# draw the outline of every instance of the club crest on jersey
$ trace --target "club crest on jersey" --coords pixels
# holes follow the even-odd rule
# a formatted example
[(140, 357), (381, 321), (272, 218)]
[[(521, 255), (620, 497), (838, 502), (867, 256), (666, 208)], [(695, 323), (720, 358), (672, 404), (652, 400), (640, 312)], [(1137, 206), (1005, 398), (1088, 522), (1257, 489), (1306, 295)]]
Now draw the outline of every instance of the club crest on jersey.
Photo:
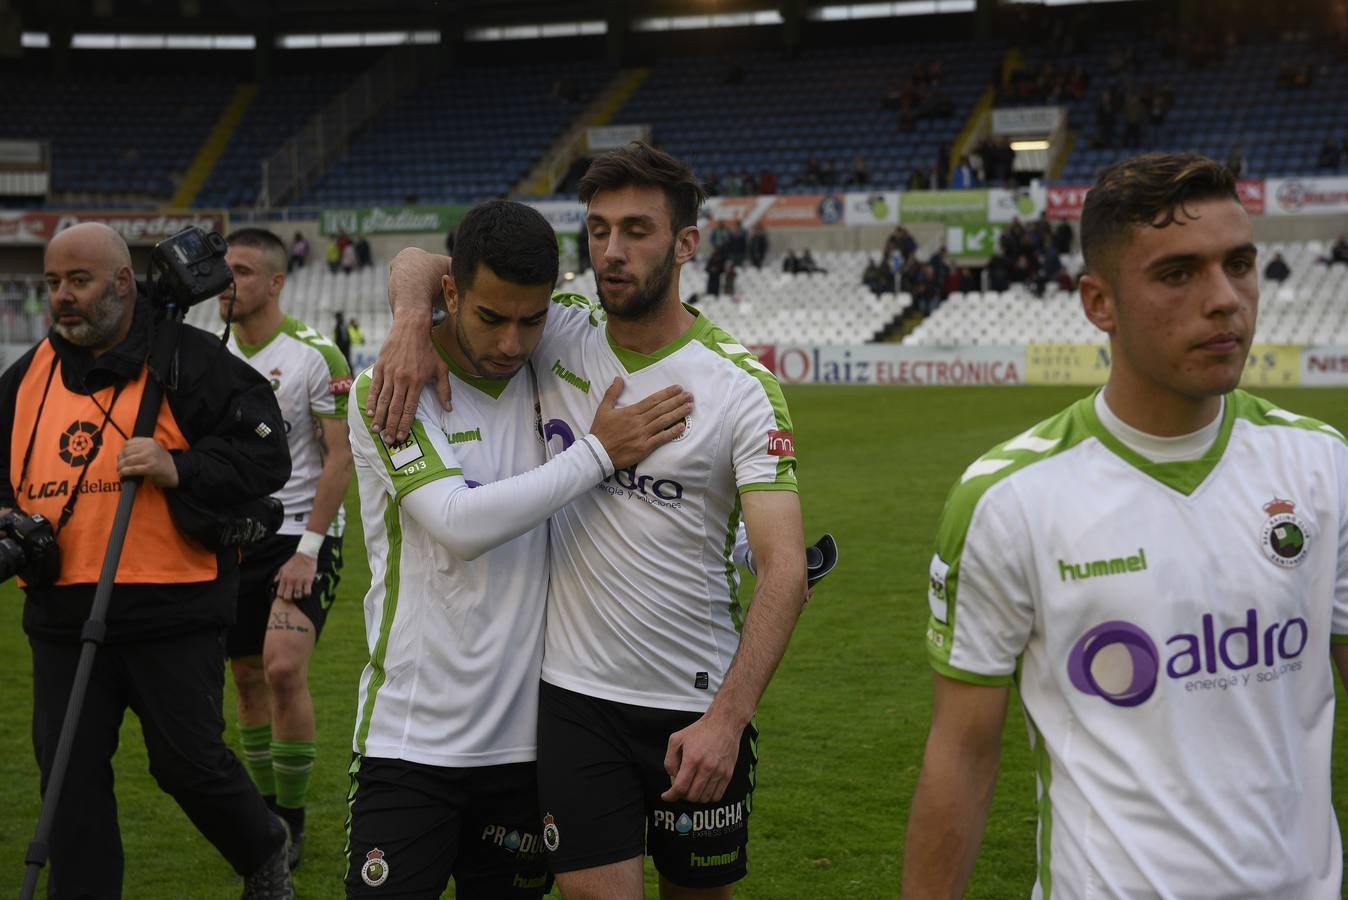
[(548, 851), (554, 852), (558, 849), (560, 842), (560, 838), (558, 826), (556, 825), (554, 817), (550, 813), (545, 815), (543, 819), (544, 827), (542, 832), (544, 845)]
[(1265, 555), (1275, 564), (1284, 568), (1296, 567), (1306, 558), (1311, 542), (1311, 529), (1305, 521), (1295, 514), (1295, 504), (1291, 501), (1275, 497), (1262, 507), (1270, 517), (1262, 529), (1260, 543)]
[(367, 853), (367, 858), (361, 869), (361, 877), (365, 884), (371, 887), (379, 887), (387, 880), (389, 873), (389, 865), (382, 850), (375, 848)]
[(683, 440), (688, 437), (691, 431), (693, 419), (691, 415), (689, 415), (684, 417), (683, 421), (684, 429), (679, 435), (673, 438), (671, 442), (678, 442)]

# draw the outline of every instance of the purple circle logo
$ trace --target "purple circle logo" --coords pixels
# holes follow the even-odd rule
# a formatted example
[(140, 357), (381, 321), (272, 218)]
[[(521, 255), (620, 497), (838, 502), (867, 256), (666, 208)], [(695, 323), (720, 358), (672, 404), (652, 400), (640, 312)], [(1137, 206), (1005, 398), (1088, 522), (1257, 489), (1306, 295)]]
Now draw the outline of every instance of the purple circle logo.
[[(1139, 627), (1128, 622), (1115, 620), (1102, 623), (1089, 630), (1077, 642), (1070, 653), (1067, 667), (1070, 680), (1077, 689), (1087, 694), (1101, 697), (1112, 705), (1127, 707), (1139, 706), (1153, 695), (1158, 679), (1160, 667), (1158, 650), (1150, 637)], [(1127, 683), (1122, 689), (1107, 689), (1098, 682), (1094, 669), (1095, 660), (1104, 650), (1120, 645), (1125, 649), (1131, 671), (1109, 680), (1114, 685)], [(1123, 669), (1122, 661), (1112, 655), (1112, 669)]]

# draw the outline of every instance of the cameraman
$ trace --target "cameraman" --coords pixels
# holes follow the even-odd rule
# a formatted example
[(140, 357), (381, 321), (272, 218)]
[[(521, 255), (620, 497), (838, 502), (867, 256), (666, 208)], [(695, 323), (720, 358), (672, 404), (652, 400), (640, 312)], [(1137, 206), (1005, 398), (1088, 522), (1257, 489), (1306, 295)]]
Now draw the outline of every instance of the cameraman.
[[(0, 377), (0, 418), (12, 435), (0, 447), (7, 478), (0, 490), (0, 506), (47, 517), (55, 531), (60, 567), (50, 583), (25, 583), (24, 625), (33, 653), (34, 744), (45, 792), (80, 653), (80, 632), (92, 605), (123, 478), (142, 476), (108, 608), (106, 641), (97, 653), (52, 832), (48, 898), (120, 898), (124, 857), (116, 819), (111, 760), (127, 706), (140, 718), (152, 775), (244, 879), (243, 898), (291, 898), (284, 825), (272, 816), (244, 769), (222, 740), (223, 630), (233, 619), (237, 586), (237, 548), (211, 549), (183, 534), (169, 511), (180, 499), (218, 510), (274, 492), (285, 483), (291, 468), (279, 412), (268, 383), (204, 332), (183, 325), (174, 364), (149, 369), (157, 312), (137, 290), (125, 241), (104, 224), (84, 223), (57, 234), (45, 250), (44, 267), (54, 323), (49, 335)], [(168, 375), (153, 438), (130, 437), (148, 378)]]

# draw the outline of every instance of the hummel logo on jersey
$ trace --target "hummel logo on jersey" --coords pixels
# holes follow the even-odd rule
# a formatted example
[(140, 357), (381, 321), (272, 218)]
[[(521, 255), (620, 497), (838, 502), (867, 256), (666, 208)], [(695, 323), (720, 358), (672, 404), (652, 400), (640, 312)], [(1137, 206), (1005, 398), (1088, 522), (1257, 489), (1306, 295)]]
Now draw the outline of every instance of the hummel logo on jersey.
[(590, 387), (590, 382), (562, 366), (560, 360), (556, 360), (552, 368), (553, 372), (566, 383), (574, 387), (583, 393), (588, 394)]
[(478, 442), (482, 441), (481, 431), (480, 427), (475, 429), (455, 432), (448, 435), (448, 439), (451, 444), (456, 444), (470, 442)]
[(1139, 548), (1138, 553), (1132, 556), (1090, 561), (1079, 564), (1058, 560), (1060, 578), (1062, 582), (1081, 580), (1098, 577), (1144, 571), (1148, 568), (1144, 548)]

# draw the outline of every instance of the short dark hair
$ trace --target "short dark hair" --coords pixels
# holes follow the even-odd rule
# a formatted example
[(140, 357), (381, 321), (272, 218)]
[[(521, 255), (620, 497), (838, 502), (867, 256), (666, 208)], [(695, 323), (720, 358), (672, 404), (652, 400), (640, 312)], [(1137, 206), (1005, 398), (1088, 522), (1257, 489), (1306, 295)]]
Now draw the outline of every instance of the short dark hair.
[(635, 141), (595, 159), (579, 183), (579, 200), (587, 205), (599, 190), (612, 190), (632, 185), (658, 187), (663, 190), (670, 212), (672, 230), (676, 232), (686, 227), (696, 225), (699, 209), (707, 197), (705, 190), (690, 168), (672, 156), (641, 141)]
[(503, 280), (520, 285), (556, 284), (559, 268), (559, 252), (557, 238), (550, 224), (537, 210), (522, 203), (504, 200), (490, 200), (475, 206), (458, 225), (455, 233), (452, 273), (459, 291), (471, 289), (479, 263), (483, 264)]
[(288, 253), (285, 245), (278, 236), (266, 229), (255, 227), (245, 227), (234, 231), (227, 236), (226, 240), (229, 245), (251, 247), (259, 250), (269, 257), (272, 265), (276, 271), (284, 273), (287, 267)]
[(1101, 170), (1095, 184), (1086, 195), (1081, 216), (1080, 237), (1083, 256), (1088, 269), (1102, 272), (1112, 278), (1114, 274), (1112, 256), (1138, 226), (1164, 228), (1179, 221), (1176, 213), (1187, 212), (1186, 203), (1221, 198), (1239, 201), (1236, 178), (1228, 167), (1210, 158), (1194, 153), (1149, 153), (1120, 160)]

